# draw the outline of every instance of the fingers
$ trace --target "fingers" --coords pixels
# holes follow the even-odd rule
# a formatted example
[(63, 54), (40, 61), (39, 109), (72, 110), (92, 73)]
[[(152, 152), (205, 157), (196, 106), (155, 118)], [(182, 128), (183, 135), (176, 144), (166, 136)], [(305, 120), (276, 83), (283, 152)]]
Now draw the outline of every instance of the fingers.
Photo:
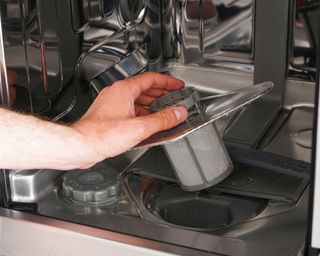
[(144, 92), (148, 91), (150, 88), (157, 89), (169, 90), (169, 91), (178, 89), (183, 87), (184, 86), (184, 82), (183, 81), (176, 78), (161, 74), (157, 73), (149, 72), (147, 72), (140, 75), (135, 76), (126, 80), (122, 82), (123, 86), (125, 84), (131, 88), (134, 99), (136, 99)]
[(169, 129), (173, 127), (174, 127), (182, 122), (186, 119), (188, 115), (187, 110), (183, 107), (175, 107), (173, 108), (167, 108), (158, 112), (142, 117), (141, 116), (141, 121), (144, 123), (145, 127), (145, 138), (146, 138), (157, 132)]
[(135, 115), (138, 116), (144, 116), (150, 114), (150, 111), (143, 106), (138, 104), (135, 104)]
[(156, 99), (155, 97), (151, 97), (146, 95), (140, 95), (136, 101), (136, 103), (147, 106), (150, 106)]
[(168, 90), (160, 89), (152, 88), (142, 93), (145, 95), (158, 98), (158, 97), (168, 94), (169, 91)]
[(154, 88), (150, 89), (145, 92), (137, 98), (136, 103), (147, 106), (150, 106), (157, 98), (162, 96), (168, 94), (169, 91), (162, 89), (152, 89)]

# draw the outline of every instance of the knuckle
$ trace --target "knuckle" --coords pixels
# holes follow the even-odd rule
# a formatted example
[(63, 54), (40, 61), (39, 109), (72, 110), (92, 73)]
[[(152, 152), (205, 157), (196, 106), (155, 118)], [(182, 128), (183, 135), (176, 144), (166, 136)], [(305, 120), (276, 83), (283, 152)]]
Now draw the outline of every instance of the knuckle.
[(105, 87), (101, 90), (99, 94), (103, 94), (103, 95), (107, 94), (110, 88), (111, 87), (107, 86)]
[(112, 84), (113, 87), (118, 87), (122, 85), (123, 83), (123, 81), (117, 81)]
[(133, 88), (130, 84), (130, 79), (132, 78), (127, 79), (118, 81), (116, 81), (113, 85), (113, 87), (116, 88), (122, 92), (128, 91), (132, 91), (133, 89)]
[(117, 81), (113, 83), (112, 86), (113, 87), (109, 87), (117, 90), (118, 90), (122, 88), (123, 86), (123, 81)]
[(160, 112), (159, 111), (159, 115), (161, 122), (162, 129), (165, 129), (171, 126), (175, 122), (173, 114), (171, 110), (168, 109)]

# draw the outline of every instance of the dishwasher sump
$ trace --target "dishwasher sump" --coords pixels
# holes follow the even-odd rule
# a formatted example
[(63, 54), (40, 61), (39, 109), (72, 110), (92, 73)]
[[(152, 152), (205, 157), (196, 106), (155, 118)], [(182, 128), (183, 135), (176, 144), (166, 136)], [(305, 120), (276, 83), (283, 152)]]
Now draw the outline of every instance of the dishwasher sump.
[[(135, 163), (130, 169), (133, 174), (129, 174), (127, 178), (128, 189), (147, 219), (151, 221), (176, 225), (184, 228), (200, 230), (206, 232), (211, 232), (217, 229), (227, 229), (235, 225), (247, 222), (278, 211), (276, 207), (269, 207), (274, 204), (287, 205), (282, 210), (294, 207), (307, 187), (309, 181), (308, 164), (301, 161), (296, 161), (263, 152), (229, 147), (229, 152), (233, 161), (234, 171), (225, 180), (210, 188), (196, 192), (188, 192), (180, 188), (163, 149), (159, 147), (150, 150)], [(144, 177), (143, 181), (138, 180)], [(291, 167), (296, 165), (296, 169)]]
[(215, 191), (205, 190), (198, 192), (187, 192), (182, 190), (181, 188), (174, 184), (167, 183), (161, 184), (153, 184), (148, 191), (144, 195), (143, 200), (144, 204), (151, 214), (169, 223), (183, 227), (192, 228), (203, 230), (212, 230), (216, 228), (221, 228), (230, 226), (250, 220), (260, 214), (267, 204), (267, 200), (242, 197), (223, 193), (216, 193)]

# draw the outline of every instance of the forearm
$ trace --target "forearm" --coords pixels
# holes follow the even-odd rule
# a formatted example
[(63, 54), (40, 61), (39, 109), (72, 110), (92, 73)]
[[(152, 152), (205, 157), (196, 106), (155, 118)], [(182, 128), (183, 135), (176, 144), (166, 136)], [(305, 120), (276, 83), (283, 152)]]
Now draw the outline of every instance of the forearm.
[(38, 169), (42, 168), (67, 170), (86, 166), (83, 165), (95, 164), (89, 162), (95, 159), (94, 152), (90, 151), (80, 133), (68, 126), (54, 123), (47, 121), (28, 115), (21, 114), (0, 108), (0, 140), (2, 144), (0, 148), (0, 168), (9, 169)]

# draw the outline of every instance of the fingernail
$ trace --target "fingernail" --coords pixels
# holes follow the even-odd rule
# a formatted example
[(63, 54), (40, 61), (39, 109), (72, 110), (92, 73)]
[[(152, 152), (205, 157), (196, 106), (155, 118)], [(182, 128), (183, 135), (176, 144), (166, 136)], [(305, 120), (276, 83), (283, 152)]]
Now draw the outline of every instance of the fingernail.
[(177, 120), (180, 120), (181, 116), (181, 113), (179, 109), (174, 109), (174, 112)]

